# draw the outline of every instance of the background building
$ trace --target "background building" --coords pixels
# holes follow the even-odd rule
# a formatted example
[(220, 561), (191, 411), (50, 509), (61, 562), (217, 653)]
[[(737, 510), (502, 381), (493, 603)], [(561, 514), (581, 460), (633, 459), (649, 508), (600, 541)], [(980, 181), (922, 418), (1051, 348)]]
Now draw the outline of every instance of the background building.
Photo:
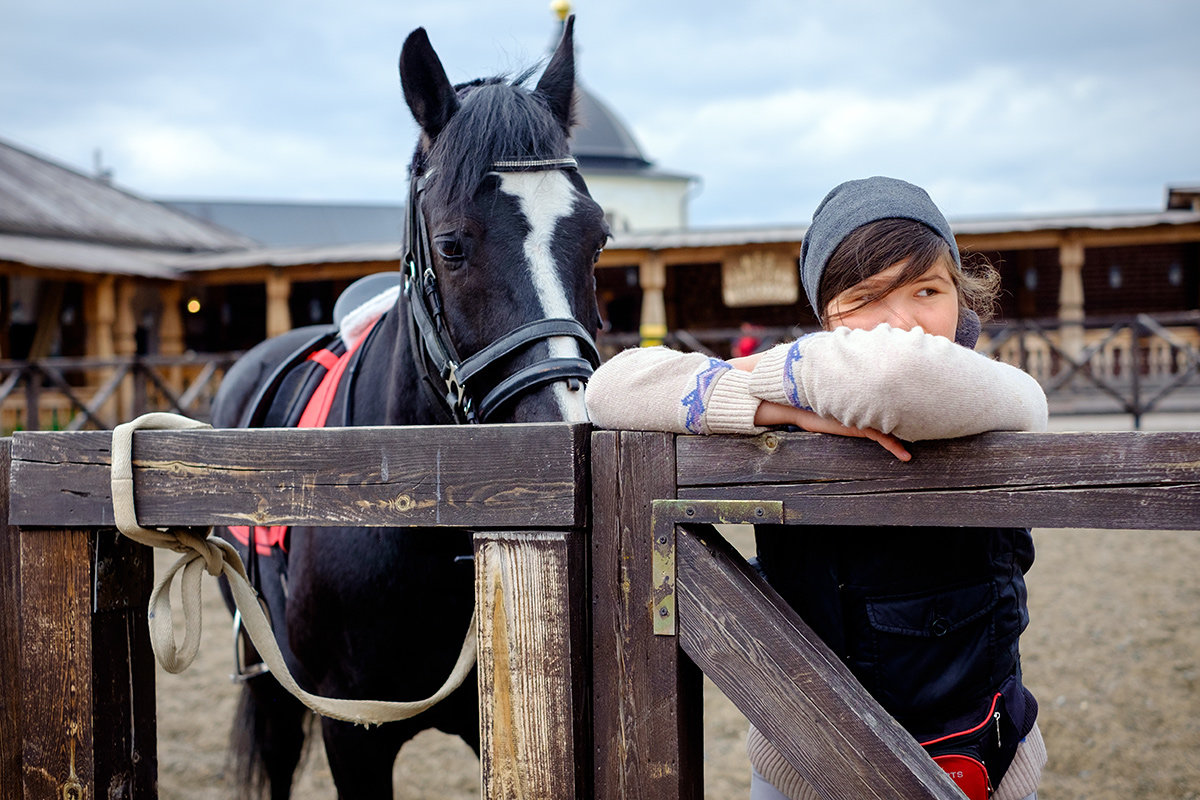
[[(399, 270), (402, 205), (224, 201), (193, 198), (154, 202), (113, 186), (109, 175), (89, 176), (0, 140), (0, 402), (10, 411), (38, 394), (15, 389), (34, 374), (24, 363), (54, 357), (139, 358), (235, 352), (296, 326), (330, 321), (335, 298), (355, 279), (374, 272)], [(1005, 326), (987, 329), (984, 344), (1049, 383), (1081, 358), (1096, 375), (1187, 382), (1200, 370), (1200, 186), (1169, 187), (1162, 210), (950, 221), (963, 251), (983, 255), (999, 268), (1004, 282), (996, 318)], [(656, 168), (617, 114), (586, 88), (578, 87), (578, 118), (571, 145), (591, 192), (604, 209), (614, 234), (597, 267), (597, 288), (605, 325), (599, 341), (603, 350), (663, 341), (724, 356), (749, 328), (762, 346), (816, 324), (799, 288), (797, 264), (805, 226), (691, 228), (687, 206), (698, 177)], [(74, 406), (105, 392), (103, 376), (79, 370), (39, 372), (41, 384), (74, 385)], [(1114, 324), (1150, 313), (1165, 333), (1145, 340), (1134, 328), (1114, 334)], [(187, 369), (172, 374), (180, 392), (188, 378)]]

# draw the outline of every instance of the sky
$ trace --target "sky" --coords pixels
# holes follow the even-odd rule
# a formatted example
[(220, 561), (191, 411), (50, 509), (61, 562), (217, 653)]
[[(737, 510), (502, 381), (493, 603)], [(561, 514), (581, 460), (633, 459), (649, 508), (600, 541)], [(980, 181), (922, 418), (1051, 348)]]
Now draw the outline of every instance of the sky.
[[(1200, 3), (1193, 0), (994, 0), (985, 4), (961, 0), (740, 0), (575, 0), (578, 80), (626, 121), (647, 157), (662, 169), (697, 176), (690, 219), (694, 226), (806, 224), (824, 193), (842, 180), (884, 173), (923, 185), (951, 219), (1162, 209), (1168, 185), (1200, 185)], [(406, 34), (423, 25), (453, 81), (517, 71), (546, 57), (557, 26), (546, 0), (357, 0), (0, 0), (0, 138), (81, 171), (92, 172), (98, 155), (119, 186), (147, 197), (401, 203), (416, 132), (399, 87), (396, 60)]]

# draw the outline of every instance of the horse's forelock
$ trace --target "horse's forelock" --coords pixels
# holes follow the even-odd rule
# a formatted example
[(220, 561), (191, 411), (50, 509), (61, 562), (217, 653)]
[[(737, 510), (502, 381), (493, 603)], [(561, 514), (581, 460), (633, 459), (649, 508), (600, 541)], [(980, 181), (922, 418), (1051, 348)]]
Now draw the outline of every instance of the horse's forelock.
[(433, 180), (442, 201), (449, 205), (464, 205), (494, 163), (501, 160), (555, 158), (568, 155), (567, 137), (543, 98), (523, 87), (530, 74), (525, 72), (511, 82), (497, 78), (479, 80), (458, 86), (463, 105), (447, 124), (426, 154), (419, 154), (414, 162), (414, 175), (436, 166), (436, 175)]

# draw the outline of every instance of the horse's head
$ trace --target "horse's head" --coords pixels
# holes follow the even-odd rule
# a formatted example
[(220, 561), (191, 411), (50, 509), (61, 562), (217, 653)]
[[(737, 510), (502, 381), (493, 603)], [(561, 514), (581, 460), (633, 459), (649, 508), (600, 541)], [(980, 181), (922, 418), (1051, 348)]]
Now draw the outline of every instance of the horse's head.
[(532, 92), (522, 86), (529, 74), (512, 81), (486, 78), (453, 88), (423, 29), (415, 31), (406, 39), (399, 62), (405, 98), (422, 132), (411, 167), (406, 250), (408, 296), (415, 337), (425, 352), (415, 356), (440, 394), (460, 396), (467, 408), (454, 411), (461, 421), (471, 412), (480, 421), (586, 420), (582, 387), (596, 359), (591, 339), (600, 323), (592, 268), (609, 235), (602, 210), (590, 196), (568, 150), (575, 87), (572, 20), (568, 20), (559, 46)]

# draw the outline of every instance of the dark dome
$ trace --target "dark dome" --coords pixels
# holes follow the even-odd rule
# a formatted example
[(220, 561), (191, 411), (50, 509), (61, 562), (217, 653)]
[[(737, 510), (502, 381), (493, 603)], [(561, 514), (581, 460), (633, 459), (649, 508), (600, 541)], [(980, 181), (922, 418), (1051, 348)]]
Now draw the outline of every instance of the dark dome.
[(649, 168), (653, 164), (646, 159), (632, 135), (621, 120), (605, 105), (584, 87), (576, 84), (577, 99), (576, 112), (578, 123), (572, 134), (571, 148), (581, 167), (637, 171)]

